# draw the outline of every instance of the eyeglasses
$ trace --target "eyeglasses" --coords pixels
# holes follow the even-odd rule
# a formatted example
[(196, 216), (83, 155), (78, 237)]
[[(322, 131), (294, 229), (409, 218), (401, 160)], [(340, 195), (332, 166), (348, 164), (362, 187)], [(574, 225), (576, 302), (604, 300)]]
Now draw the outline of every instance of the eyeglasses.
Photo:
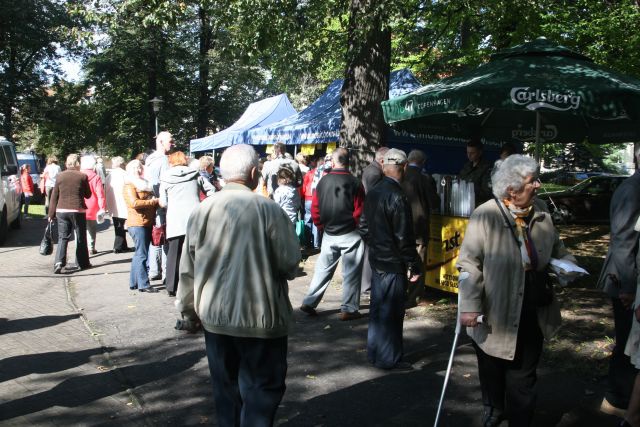
[(533, 177), (527, 182), (525, 182), (525, 185), (529, 184), (534, 185), (536, 183), (541, 184), (540, 178), (536, 176), (537, 177)]

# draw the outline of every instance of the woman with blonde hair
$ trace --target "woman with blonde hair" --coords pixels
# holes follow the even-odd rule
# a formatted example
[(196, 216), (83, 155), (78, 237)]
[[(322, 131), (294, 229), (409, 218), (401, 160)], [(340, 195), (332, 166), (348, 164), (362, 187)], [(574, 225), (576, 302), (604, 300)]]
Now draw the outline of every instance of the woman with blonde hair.
[(70, 153), (66, 160), (66, 170), (57, 176), (55, 185), (51, 194), (51, 202), (48, 217), (50, 222), (57, 219), (58, 231), (58, 244), (54, 264), (54, 274), (60, 274), (67, 263), (67, 246), (75, 231), (76, 243), (76, 261), (78, 269), (86, 269), (91, 267), (87, 246), (86, 218), (85, 213), (87, 207), (85, 200), (91, 197), (91, 189), (86, 175), (79, 171), (80, 167), (79, 155)]
[(125, 223), (127, 218), (127, 206), (125, 201), (123, 192), (126, 178), (126, 171), (123, 169), (124, 161), (123, 157), (118, 156), (111, 159), (112, 164), (112, 168), (105, 181), (106, 201), (107, 210), (111, 213), (114, 229), (115, 237), (113, 245), (113, 252), (116, 253), (129, 252), (126, 237)]
[(61, 168), (58, 164), (58, 158), (54, 155), (50, 155), (47, 160), (47, 165), (44, 170), (41, 177), (44, 182), (44, 187), (40, 189), (44, 191), (45, 199), (45, 212), (48, 213), (49, 206), (50, 202), (51, 193), (55, 185), (57, 175), (61, 172)]
[(124, 199), (128, 209), (126, 222), (129, 234), (134, 241), (135, 251), (131, 265), (129, 287), (131, 291), (137, 289), (141, 292), (157, 293), (158, 290), (150, 286), (147, 268), (148, 251), (151, 240), (151, 232), (155, 219), (156, 208), (158, 207), (158, 199), (153, 196), (153, 189), (149, 182), (143, 178), (143, 166), (139, 160), (131, 160), (126, 167), (126, 179), (123, 191)]

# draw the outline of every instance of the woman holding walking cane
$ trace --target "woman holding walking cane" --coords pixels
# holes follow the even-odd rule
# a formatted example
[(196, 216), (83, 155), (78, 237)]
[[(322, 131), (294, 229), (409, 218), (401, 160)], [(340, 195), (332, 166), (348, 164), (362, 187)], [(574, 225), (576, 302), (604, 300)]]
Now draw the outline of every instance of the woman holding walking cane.
[[(510, 427), (531, 425), (534, 413), (536, 398), (534, 387), (537, 379), (536, 372), (544, 338), (549, 339), (557, 330), (560, 324), (560, 309), (549, 280), (547, 269), (551, 258), (563, 258), (575, 262), (575, 258), (566, 251), (544, 203), (534, 198), (540, 185), (536, 160), (522, 155), (511, 155), (501, 164), (492, 176), (492, 190), (495, 197), (476, 208), (469, 221), (457, 265), (460, 271), (459, 290), (460, 323), (467, 328), (477, 355), (479, 376), (484, 408), (482, 426), (496, 426), (507, 419)], [(482, 324), (477, 321), (480, 314), (486, 315)]]

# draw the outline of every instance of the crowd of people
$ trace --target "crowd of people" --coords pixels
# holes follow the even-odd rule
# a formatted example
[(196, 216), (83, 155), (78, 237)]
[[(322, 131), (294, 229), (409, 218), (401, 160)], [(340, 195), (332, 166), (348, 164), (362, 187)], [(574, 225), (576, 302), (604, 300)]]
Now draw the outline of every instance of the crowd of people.
[[(95, 253), (96, 227), (108, 211), (114, 226), (114, 253), (128, 252), (127, 231), (134, 244), (128, 288), (149, 293), (159, 292), (150, 282), (162, 279), (168, 295), (175, 296), (183, 330), (203, 329), (220, 425), (271, 425), (285, 390), (287, 363), (287, 339), (292, 313), (287, 281), (295, 277), (304, 251), (318, 252), (313, 276), (299, 310), (314, 317), (340, 260), (342, 262), (342, 300), (338, 317), (342, 322), (360, 318), (360, 299), (370, 298), (366, 359), (375, 367), (389, 371), (412, 371), (403, 354), (403, 322), (406, 308), (415, 305), (424, 290), (423, 269), (430, 237), (430, 216), (441, 206), (434, 179), (424, 172), (425, 153), (380, 147), (360, 180), (350, 173), (350, 151), (341, 147), (316, 159), (290, 155), (281, 142), (274, 145), (270, 158), (262, 162), (251, 146), (239, 145), (226, 148), (220, 160), (220, 177), (216, 176), (213, 157), (205, 156), (195, 160), (175, 149), (170, 132), (159, 133), (155, 151), (125, 163), (119, 156), (112, 159), (112, 171), (102, 180), (95, 156), (68, 155), (63, 173), (52, 165), (48, 178), (47, 202), (49, 221), (57, 220), (59, 238), (53, 273), (60, 273), (66, 265), (67, 244), (75, 231), (77, 269), (91, 268), (90, 255)], [(477, 186), (478, 206), (471, 215), (457, 262), (459, 272), (459, 316), (476, 350), (483, 405), (482, 425), (495, 427), (505, 420), (512, 426), (530, 426), (534, 415), (536, 374), (544, 339), (550, 338), (560, 326), (560, 309), (547, 273), (551, 258), (577, 262), (565, 249), (545, 204), (535, 198), (539, 185), (537, 162), (506, 147), (504, 157), (492, 167), (482, 157), (482, 147), (472, 140), (467, 147), (469, 161), (462, 172)], [(602, 409), (627, 418), (622, 422), (637, 426), (640, 412), (640, 385), (634, 388), (640, 331), (640, 311), (633, 315), (637, 270), (629, 271), (629, 262), (635, 262), (640, 225), (640, 198), (632, 194), (638, 172), (617, 192), (612, 203), (612, 242), (601, 280), (613, 300), (617, 344), (610, 373), (611, 384)], [(296, 235), (296, 223), (304, 222), (303, 233)], [(48, 164), (57, 166), (57, 159), (51, 158)]]

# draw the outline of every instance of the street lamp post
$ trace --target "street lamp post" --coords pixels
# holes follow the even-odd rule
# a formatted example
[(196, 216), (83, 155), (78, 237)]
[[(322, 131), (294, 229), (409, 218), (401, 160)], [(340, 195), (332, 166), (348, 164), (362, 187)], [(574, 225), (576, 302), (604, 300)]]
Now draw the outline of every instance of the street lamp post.
[(157, 137), (158, 131), (158, 114), (161, 108), (161, 105), (164, 101), (159, 97), (155, 96), (154, 98), (149, 101), (152, 105), (153, 110), (155, 119), (155, 133)]

